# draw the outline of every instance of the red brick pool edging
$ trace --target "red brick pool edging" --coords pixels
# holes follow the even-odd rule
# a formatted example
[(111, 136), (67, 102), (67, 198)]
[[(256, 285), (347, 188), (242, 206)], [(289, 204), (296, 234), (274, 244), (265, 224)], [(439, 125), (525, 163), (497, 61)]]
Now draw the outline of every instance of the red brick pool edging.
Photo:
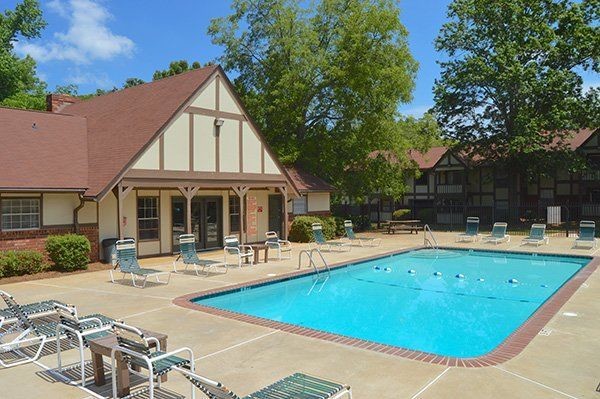
[[(531, 316), (492, 351), (480, 357), (462, 358), (443, 356), (421, 351), (409, 349), (341, 335), (248, 315), (197, 304), (191, 301), (195, 298), (214, 295), (238, 290), (249, 287), (273, 283), (311, 274), (312, 270), (300, 270), (271, 278), (259, 279), (218, 288), (189, 294), (175, 298), (172, 302), (176, 305), (210, 314), (303, 336), (327, 341), (429, 363), (455, 367), (486, 367), (500, 364), (520, 354), (533, 339), (588, 278), (600, 265), (600, 257), (593, 257), (589, 263), (570, 279), (556, 292)], [(417, 247), (399, 251), (395, 251), (357, 259), (347, 262), (341, 262), (330, 266), (332, 270), (352, 264), (402, 253), (421, 248)]]

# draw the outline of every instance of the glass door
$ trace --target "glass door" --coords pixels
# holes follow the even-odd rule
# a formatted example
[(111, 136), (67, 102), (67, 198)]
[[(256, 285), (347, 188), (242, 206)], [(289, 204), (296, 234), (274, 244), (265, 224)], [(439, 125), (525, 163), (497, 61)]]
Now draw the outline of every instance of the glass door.
[(282, 223), (283, 203), (281, 195), (269, 195), (268, 200), (268, 217), (269, 231), (275, 231), (281, 238)]
[(178, 238), (180, 235), (185, 233), (185, 229), (186, 219), (185, 215), (186, 211), (186, 203), (184, 197), (172, 197), (171, 201), (172, 217), (172, 249), (173, 253), (179, 253), (179, 242)]
[[(201, 197), (197, 196), (192, 199), (191, 210), (191, 216), (192, 232), (195, 236), (197, 250), (212, 249), (222, 247), (222, 197)], [(178, 237), (186, 232), (186, 214), (187, 212), (186, 201), (184, 197), (172, 197), (172, 239), (173, 253), (179, 253)]]
[(203, 199), (203, 227), (204, 231), (203, 238), (203, 248), (216, 248), (221, 246), (222, 238), (221, 220), (222, 216), (222, 199), (220, 198), (207, 198)]

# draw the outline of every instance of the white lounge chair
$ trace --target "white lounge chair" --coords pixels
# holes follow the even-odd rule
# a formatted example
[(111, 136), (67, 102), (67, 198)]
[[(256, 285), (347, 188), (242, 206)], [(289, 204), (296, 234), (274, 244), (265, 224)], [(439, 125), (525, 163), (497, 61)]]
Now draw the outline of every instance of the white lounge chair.
[(465, 233), (459, 234), (456, 239), (456, 242), (471, 241), (477, 241), (479, 238), (479, 221), (480, 223), (479, 217), (467, 217), (466, 228)]
[(578, 237), (575, 241), (575, 248), (581, 247), (592, 248), (596, 248), (597, 244), (597, 240), (595, 237), (595, 232), (596, 226), (594, 221), (581, 221), (580, 224)]
[(200, 272), (199, 268), (201, 268), (201, 272), (208, 276), (211, 270), (216, 271), (219, 266), (223, 267), (225, 273), (227, 273), (227, 263), (206, 259), (200, 259), (197, 254), (195, 246), (195, 238), (194, 234), (183, 234), (178, 237), (180, 250), (180, 253), (173, 263), (173, 269), (176, 274), (178, 271), (176, 265), (180, 259), (184, 264), (185, 266), (184, 272), (189, 266), (193, 266), (197, 276), (200, 276)]
[(546, 224), (532, 224), (529, 236), (522, 240), (522, 245), (529, 244), (533, 244), (537, 245), (548, 244), (550, 239), (545, 234), (546, 228)]
[(346, 238), (351, 242), (357, 242), (361, 246), (367, 245), (370, 246), (379, 246), (381, 243), (381, 238), (368, 237), (360, 236), (356, 236), (353, 229), (353, 224), (351, 220), (344, 220), (344, 226), (346, 234)]
[(248, 259), (250, 262), (250, 257), (253, 263), (255, 254), (254, 251), (250, 245), (244, 245), (240, 244), (238, 239), (236, 235), (224, 236), (225, 247), (224, 245), (224, 262), (227, 263), (227, 259), (228, 255), (232, 255), (237, 257), (237, 265), (241, 268), (243, 259)]
[(504, 242), (510, 242), (510, 236), (506, 234), (507, 227), (507, 223), (503, 222), (494, 223), (492, 231), (490, 235), (483, 237), (483, 241), (492, 243), (497, 244)]
[(278, 234), (274, 231), (270, 231), (266, 233), (266, 239), (265, 243), (269, 248), (270, 250), (274, 250), (277, 252), (277, 256), (278, 260), (287, 259), (292, 259), (292, 249), (290, 241), (286, 240), (279, 239)]
[[(118, 267), (122, 273), (124, 278), (127, 273), (131, 276), (133, 286), (139, 288), (144, 288), (149, 277), (154, 277), (159, 284), (167, 284), (170, 282), (171, 272), (165, 271), (161, 271), (154, 269), (141, 268), (136, 257), (136, 247), (134, 239), (124, 239), (116, 242), (117, 262), (115, 268)], [(168, 275), (168, 278), (166, 282), (160, 280), (160, 275)], [(113, 271), (111, 268), (110, 273), (111, 282), (115, 283), (114, 278)], [(136, 285), (137, 278), (142, 279), (142, 285)]]
[(309, 243), (309, 248), (313, 248), (313, 244), (317, 248), (321, 250), (327, 248), (326, 250), (330, 250), (335, 247), (344, 250), (350, 251), (351, 247), (350, 243), (346, 242), (336, 241), (329, 241), (325, 239), (322, 229), (321, 223), (312, 223), (313, 238), (314, 242)]

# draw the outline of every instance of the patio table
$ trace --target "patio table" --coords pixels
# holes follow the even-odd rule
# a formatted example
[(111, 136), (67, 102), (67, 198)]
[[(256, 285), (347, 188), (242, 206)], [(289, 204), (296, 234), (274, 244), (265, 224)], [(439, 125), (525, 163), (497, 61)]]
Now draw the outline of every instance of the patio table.
[(421, 220), (389, 220), (385, 222), (388, 224), (388, 234), (393, 234), (397, 231), (408, 231), (412, 234), (413, 232), (418, 235), (418, 231), (422, 228), (421, 224)]
[[(264, 251), (264, 263), (268, 263), (268, 255), (269, 247), (264, 243), (254, 243), (252, 244), (246, 244), (250, 246), (251, 246), (254, 252), (253, 263), (255, 265), (259, 263), (260, 251)], [(246, 257), (246, 263), (249, 263), (248, 257)]]
[[(92, 356), (92, 362), (94, 378), (94, 382), (96, 386), (101, 386), (106, 383), (106, 379), (104, 369), (103, 356), (110, 358), (112, 349), (117, 346), (117, 338), (113, 335), (108, 336), (90, 341), (90, 349)], [(120, 353), (118, 351), (115, 356), (116, 360), (117, 393), (119, 397), (130, 395), (130, 377), (127, 365)], [(162, 333), (153, 332), (148, 330), (140, 329), (146, 337), (155, 337), (159, 341), (161, 351), (167, 351), (167, 335)], [(163, 382), (168, 380), (166, 374), (160, 377)], [(154, 342), (150, 342), (150, 347), (155, 347)]]

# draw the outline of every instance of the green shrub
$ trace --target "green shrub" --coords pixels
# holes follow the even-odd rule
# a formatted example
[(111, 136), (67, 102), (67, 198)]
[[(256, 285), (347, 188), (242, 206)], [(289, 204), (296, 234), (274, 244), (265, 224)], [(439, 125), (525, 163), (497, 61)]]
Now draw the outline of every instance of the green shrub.
[(89, 254), (91, 250), (91, 246), (89, 240), (84, 235), (70, 234), (65, 235), (49, 236), (46, 241), (46, 251), (58, 270), (67, 271), (71, 271), (85, 269), (90, 261)]
[(409, 218), (411, 213), (410, 209), (398, 209), (393, 212), (393, 217), (392, 215), (393, 220), (405, 220)]
[(344, 222), (346, 219), (342, 217), (336, 216), (335, 215), (334, 219), (336, 226), (336, 228), (335, 235), (339, 237), (340, 236), (344, 236), (345, 234), (345, 229)]
[(352, 221), (353, 225), (353, 230), (356, 232), (360, 232), (364, 231), (371, 230), (372, 226), (370, 218), (368, 215), (354, 215), (356, 216), (351, 216), (348, 218)]
[(302, 242), (304, 243), (312, 241), (313, 234), (312, 233), (312, 223), (322, 223), (321, 219), (313, 216), (296, 216), (291, 224), (288, 238), (292, 241), (297, 242)]
[(0, 252), (0, 277), (5, 277), (18, 276), (38, 273), (44, 271), (48, 266), (44, 261), (44, 257), (40, 252), (29, 250), (25, 250), (23, 251), (6, 251)]

